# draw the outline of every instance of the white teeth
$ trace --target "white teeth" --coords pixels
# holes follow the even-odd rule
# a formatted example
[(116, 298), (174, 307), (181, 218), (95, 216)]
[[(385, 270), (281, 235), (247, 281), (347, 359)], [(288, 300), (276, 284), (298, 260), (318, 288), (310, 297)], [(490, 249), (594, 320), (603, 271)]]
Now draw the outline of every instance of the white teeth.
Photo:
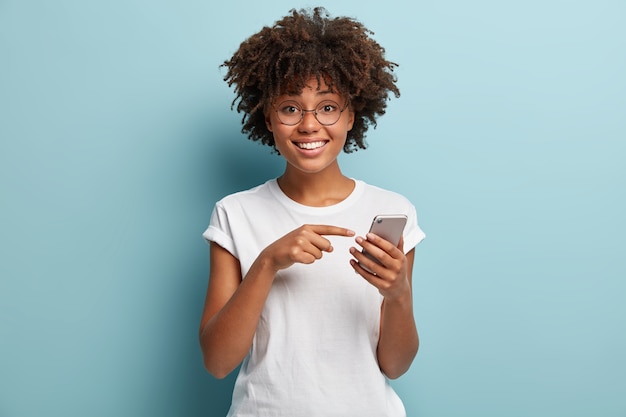
[(327, 142), (323, 141), (318, 141), (314, 142), (297, 142), (296, 144), (299, 148), (311, 150), (314, 149), (324, 146), (324, 144)]

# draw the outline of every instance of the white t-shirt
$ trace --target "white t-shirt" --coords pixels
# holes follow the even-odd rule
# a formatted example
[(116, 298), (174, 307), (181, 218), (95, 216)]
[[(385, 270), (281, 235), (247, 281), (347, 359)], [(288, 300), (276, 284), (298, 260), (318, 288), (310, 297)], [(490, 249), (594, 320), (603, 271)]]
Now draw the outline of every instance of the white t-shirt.
[[(349, 262), (349, 246), (358, 247), (352, 237), (327, 236), (335, 250), (310, 265), (296, 264), (278, 272), (261, 315), (250, 351), (243, 362), (235, 384), (229, 417), (317, 417), (345, 416), (374, 417), (401, 417), (406, 415), (403, 404), (379, 368), (376, 355), (379, 333), (381, 304), (383, 299), (377, 289), (355, 273)], [(230, 195), (216, 203), (208, 229), (202, 234), (206, 240), (215, 242), (239, 259), (243, 278), (260, 252), (271, 243), (304, 224), (327, 224), (348, 228), (363, 236), (367, 233), (373, 217), (378, 214), (404, 214), (409, 217), (404, 232), (404, 248), (407, 253), (426, 236), (418, 226), (415, 208), (404, 196), (355, 180), (355, 188), (348, 198), (335, 205), (324, 207), (305, 206), (287, 198), (274, 179), (255, 188)]]

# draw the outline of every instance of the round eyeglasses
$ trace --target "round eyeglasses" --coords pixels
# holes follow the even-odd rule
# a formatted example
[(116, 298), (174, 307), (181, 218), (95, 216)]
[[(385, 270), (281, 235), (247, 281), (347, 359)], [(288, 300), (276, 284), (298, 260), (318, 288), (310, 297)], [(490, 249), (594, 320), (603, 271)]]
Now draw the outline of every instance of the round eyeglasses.
[(291, 126), (299, 124), (303, 118), (306, 112), (313, 112), (315, 118), (321, 125), (328, 126), (335, 124), (340, 118), (342, 113), (347, 107), (348, 103), (346, 103), (342, 109), (340, 105), (334, 101), (330, 100), (326, 100), (321, 102), (312, 110), (303, 109), (301, 105), (295, 101), (288, 100), (282, 102), (275, 107), (278, 119), (283, 124)]

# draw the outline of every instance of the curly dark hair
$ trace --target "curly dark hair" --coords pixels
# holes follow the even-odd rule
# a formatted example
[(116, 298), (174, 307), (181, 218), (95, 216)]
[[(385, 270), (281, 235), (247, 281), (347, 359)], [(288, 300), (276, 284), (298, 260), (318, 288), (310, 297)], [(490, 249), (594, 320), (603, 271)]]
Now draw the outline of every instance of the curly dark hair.
[(265, 27), (242, 43), (231, 59), (224, 62), (222, 66), (228, 69), (224, 79), (230, 86), (235, 85), (235, 97), (232, 107), (237, 103), (237, 112), (244, 114), (242, 132), (247, 134), (250, 139), (271, 146), (277, 153), (272, 132), (267, 129), (264, 112), (277, 97), (286, 93), (299, 93), (311, 77), (316, 77), (319, 85), (321, 78), (334, 91), (348, 98), (351, 108), (355, 113), (355, 120), (352, 128), (348, 133), (344, 149), (346, 153), (366, 148), (365, 133), (370, 125), (376, 128), (376, 118), (385, 113), (390, 91), (398, 98), (400, 94), (393, 71), (397, 64), (384, 58), (385, 50), (369, 36), (374, 33), (354, 19), (346, 17), (330, 18), (325, 8), (317, 7), (312, 10), (291, 10), (289, 14), (270, 27)]

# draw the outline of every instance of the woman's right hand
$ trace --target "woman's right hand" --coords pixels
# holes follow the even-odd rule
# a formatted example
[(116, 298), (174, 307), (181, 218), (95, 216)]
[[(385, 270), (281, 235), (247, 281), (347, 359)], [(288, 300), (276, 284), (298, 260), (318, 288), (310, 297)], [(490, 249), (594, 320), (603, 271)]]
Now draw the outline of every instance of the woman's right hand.
[(334, 226), (322, 225), (304, 225), (283, 236), (263, 250), (247, 272), (245, 279), (242, 279), (239, 261), (229, 252), (215, 243), (211, 244), (210, 276), (206, 299), (200, 326), (200, 339), (205, 367), (210, 373), (219, 378), (223, 378), (239, 365), (250, 349), (259, 319), (277, 271), (288, 267), (296, 263), (310, 264), (321, 258), (323, 253), (333, 251), (331, 242), (322, 235), (355, 236), (351, 230)]
[(259, 256), (268, 260), (270, 264), (276, 271), (287, 268), (295, 263), (310, 264), (322, 258), (324, 252), (332, 252), (333, 248), (330, 241), (323, 236), (326, 235), (333, 235), (338, 236), (351, 237), (355, 235), (353, 231), (340, 227), (328, 225), (304, 225), (285, 235), (264, 249)]

